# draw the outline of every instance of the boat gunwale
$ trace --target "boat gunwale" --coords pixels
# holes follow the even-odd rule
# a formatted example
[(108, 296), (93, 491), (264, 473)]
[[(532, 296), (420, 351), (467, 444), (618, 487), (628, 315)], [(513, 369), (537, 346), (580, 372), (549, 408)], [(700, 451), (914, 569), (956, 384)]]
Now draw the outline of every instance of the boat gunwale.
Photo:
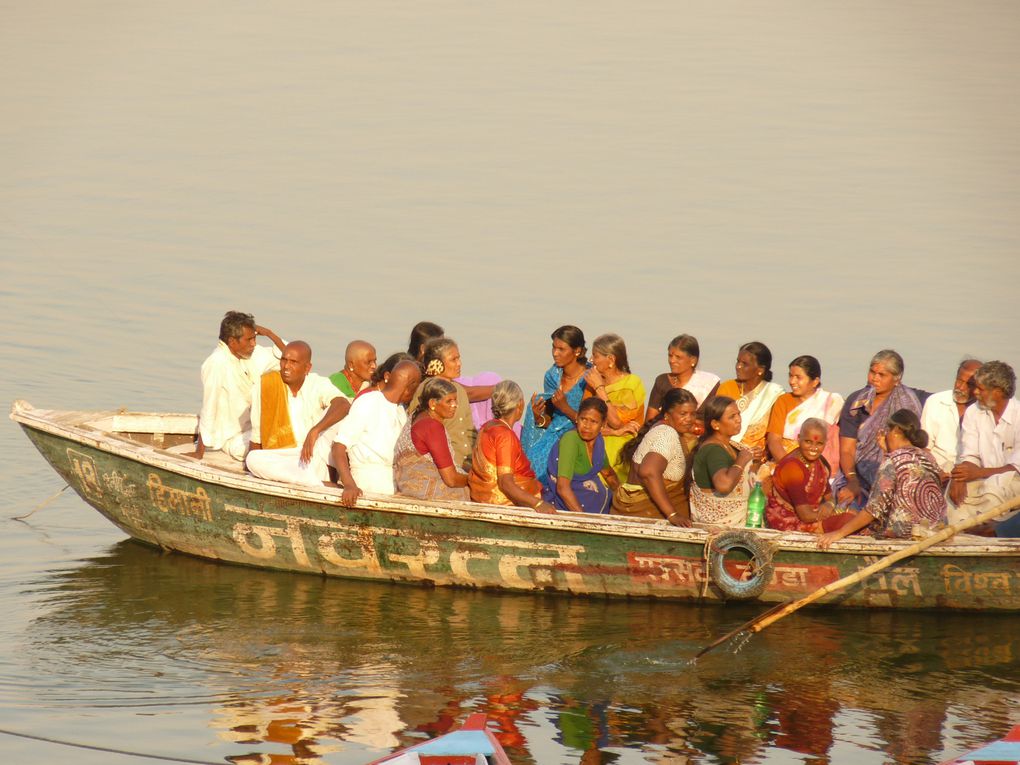
[[(37, 409), (26, 401), (17, 400), (12, 405), (9, 417), (18, 424), (78, 443), (84, 444), (119, 457), (197, 480), (238, 490), (332, 506), (337, 506), (343, 489), (323, 487), (316, 489), (261, 479), (248, 474), (236, 473), (163, 449), (135, 441), (116, 432), (94, 428), (88, 422), (115, 417), (181, 417), (181, 413), (130, 412), (123, 410), (59, 410)], [(652, 538), (679, 543), (705, 545), (719, 534), (739, 529), (715, 527), (677, 527), (650, 519), (568, 513), (540, 514), (528, 509), (470, 502), (434, 501), (423, 505), (413, 498), (362, 496), (355, 509), (410, 515), (480, 521), (506, 525), (630, 538)], [(779, 551), (862, 556), (887, 555), (898, 551), (916, 540), (875, 540), (870, 537), (841, 540), (825, 551), (816, 546), (817, 535), (769, 529), (753, 529), (754, 533)], [(932, 546), (918, 555), (945, 558), (972, 557), (1020, 557), (1020, 539), (997, 539), (985, 542), (972, 542), (968, 540), (988, 538), (960, 535), (949, 542)]]

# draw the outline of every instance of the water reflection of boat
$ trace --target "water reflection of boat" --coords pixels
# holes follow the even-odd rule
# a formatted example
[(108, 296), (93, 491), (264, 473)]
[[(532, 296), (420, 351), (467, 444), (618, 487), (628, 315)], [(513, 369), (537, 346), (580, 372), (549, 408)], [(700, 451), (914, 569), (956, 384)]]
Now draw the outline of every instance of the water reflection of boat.
[(486, 716), (482, 714), (475, 714), (470, 716), (460, 728), (425, 742), (408, 747), (370, 764), (370, 765), (509, 765), (510, 761), (497, 740), (486, 728)]
[[(326, 487), (311, 489), (267, 482), (244, 475), (237, 467), (193, 460), (179, 453), (188, 449), (197, 422), (189, 415), (38, 410), (16, 401), (11, 414), (58, 473), (90, 504), (133, 538), (171, 550), (222, 561), (342, 577), (528, 591), (556, 591), (574, 594), (696, 600), (723, 600), (705, 565), (718, 529), (681, 529), (650, 520), (574, 514), (542, 515), (523, 510), (466, 503), (436, 502), (428, 506), (397, 497), (368, 497), (351, 510), (339, 505), (339, 490)], [(1020, 541), (958, 536), (821, 602), (861, 607), (1020, 611)], [(805, 595), (910, 544), (899, 540), (850, 539), (825, 552), (818, 549), (811, 535), (764, 530), (759, 535), (775, 567), (761, 601), (781, 601)], [(749, 567), (730, 560), (726, 567), (738, 574)]]
[(766, 750), (787, 750), (825, 761), (833, 745), (866, 739), (899, 756), (890, 762), (918, 762), (939, 747), (944, 728), (924, 724), (945, 717), (948, 704), (957, 728), (966, 723), (966, 746), (1001, 735), (1013, 718), (1016, 657), (1020, 655), (1020, 635), (1004, 615), (840, 611), (814, 612), (766, 630), (738, 654), (692, 664), (689, 659), (708, 638), (743, 620), (754, 607), (688, 608), (665, 602), (522, 597), (516, 594), (401, 587), (318, 577), (297, 577), (171, 556), (125, 541), (81, 565), (43, 574), (35, 586), (45, 594), (24, 644), (31, 671), (58, 689), (59, 703), (90, 707), (99, 686), (117, 687), (117, 701), (135, 715), (134, 705), (187, 702), (196, 730), (206, 725), (234, 762), (261, 763), (270, 751), (280, 763), (362, 762), (453, 729), (469, 713), (486, 713), (499, 741), (516, 762), (543, 761), (550, 748), (563, 753), (556, 761), (611, 762), (621, 748), (640, 751), (646, 762), (748, 761)]

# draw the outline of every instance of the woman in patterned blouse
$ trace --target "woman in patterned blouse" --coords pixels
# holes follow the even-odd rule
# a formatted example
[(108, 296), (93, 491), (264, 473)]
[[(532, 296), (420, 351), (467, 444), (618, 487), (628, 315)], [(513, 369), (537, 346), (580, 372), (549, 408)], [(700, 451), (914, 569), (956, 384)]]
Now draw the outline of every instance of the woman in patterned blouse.
[(921, 428), (918, 416), (910, 409), (899, 409), (888, 418), (884, 430), (878, 434), (879, 445), (886, 454), (880, 466), (866, 507), (840, 529), (821, 535), (818, 546), (826, 548), (833, 542), (865, 528), (876, 537), (910, 538), (917, 524), (932, 526), (945, 522), (947, 503), (941, 487), (939, 469), (927, 448), (928, 434)]

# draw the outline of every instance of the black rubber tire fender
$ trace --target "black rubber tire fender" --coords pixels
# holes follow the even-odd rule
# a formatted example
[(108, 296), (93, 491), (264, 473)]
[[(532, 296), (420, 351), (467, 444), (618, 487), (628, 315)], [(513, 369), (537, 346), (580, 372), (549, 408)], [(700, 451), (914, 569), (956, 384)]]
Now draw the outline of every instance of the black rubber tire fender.
[[(708, 571), (712, 582), (722, 593), (726, 600), (749, 600), (759, 597), (772, 580), (774, 572), (771, 547), (751, 530), (734, 530), (722, 533), (712, 541), (708, 559)], [(747, 579), (736, 579), (725, 567), (724, 563), (727, 553), (734, 549), (745, 550), (751, 557), (750, 564), (753, 575)]]

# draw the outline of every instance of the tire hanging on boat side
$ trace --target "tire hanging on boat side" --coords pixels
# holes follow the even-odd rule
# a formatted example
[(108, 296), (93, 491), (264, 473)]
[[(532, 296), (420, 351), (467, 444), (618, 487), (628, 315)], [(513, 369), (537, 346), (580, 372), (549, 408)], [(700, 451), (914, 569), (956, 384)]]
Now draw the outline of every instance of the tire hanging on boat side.
[[(736, 530), (723, 533), (713, 540), (708, 558), (708, 571), (712, 582), (722, 593), (726, 600), (746, 600), (758, 598), (773, 578), (774, 569), (771, 550), (768, 544), (751, 531), (745, 530)], [(748, 564), (751, 575), (745, 579), (737, 579), (724, 567), (726, 555), (733, 550), (744, 550), (751, 556)]]

